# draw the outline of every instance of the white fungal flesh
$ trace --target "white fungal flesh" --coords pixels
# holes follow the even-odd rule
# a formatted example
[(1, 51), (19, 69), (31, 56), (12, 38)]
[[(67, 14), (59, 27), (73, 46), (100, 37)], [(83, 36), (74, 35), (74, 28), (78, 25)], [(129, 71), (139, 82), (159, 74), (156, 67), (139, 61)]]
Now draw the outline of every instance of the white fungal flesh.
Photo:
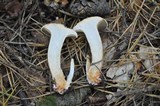
[[(91, 18), (87, 18), (78, 23), (73, 29), (78, 32), (83, 32), (85, 35), (89, 44), (91, 50), (92, 58), (92, 64), (94, 64), (90, 66), (90, 70), (91, 68), (93, 69), (97, 68), (100, 71), (102, 67), (103, 52), (103, 48), (101, 39), (98, 31), (98, 27), (99, 27), (101, 23), (106, 24), (106, 20), (105, 22), (104, 19), (100, 17), (89, 17)], [(89, 83), (96, 85), (98, 83), (92, 82), (87, 78)], [(89, 69), (89, 67), (85, 67), (88, 69)], [(88, 71), (87, 69), (86, 71)], [(100, 78), (99, 79), (100, 81)]]
[(71, 59), (70, 68), (70, 72), (68, 76), (67, 77), (67, 81), (66, 88), (67, 90), (69, 86), (72, 81), (74, 74), (74, 59)]
[[(89, 70), (90, 66), (91, 66), (90, 57), (88, 54), (86, 57), (86, 71)], [(88, 80), (88, 79), (87, 78), (87, 80)]]
[[(60, 58), (61, 54), (61, 50), (64, 42), (67, 37), (77, 37), (77, 33), (75, 31), (65, 27), (63, 25), (59, 24), (55, 24), (51, 23), (53, 24), (48, 24), (42, 27), (42, 29), (44, 29), (51, 33), (51, 36), (48, 49), (48, 62), (49, 66), (52, 76), (52, 77), (55, 81), (57, 86), (60, 83), (65, 83), (68, 85), (64, 87), (68, 87), (63, 89), (68, 89), (69, 86), (72, 80), (74, 72), (74, 61), (72, 58), (71, 62), (70, 73), (67, 80), (68, 81), (70, 82), (66, 82), (65, 77), (61, 68), (61, 60)], [(56, 82), (60, 80), (64, 82)], [(62, 92), (61, 90), (60, 92)]]

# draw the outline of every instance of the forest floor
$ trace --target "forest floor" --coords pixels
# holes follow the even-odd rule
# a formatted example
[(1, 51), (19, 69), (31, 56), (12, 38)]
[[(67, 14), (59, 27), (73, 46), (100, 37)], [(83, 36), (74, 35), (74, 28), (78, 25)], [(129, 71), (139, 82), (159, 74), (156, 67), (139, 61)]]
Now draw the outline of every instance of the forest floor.
[[(89, 16), (81, 17), (73, 14), (68, 10), (68, 6), (72, 4), (70, 0), (56, 0), (59, 1), (58, 5), (64, 5), (58, 7), (54, 6), (50, 6), (47, 4), (54, 0), (44, 0), (0, 0), (0, 106), (56, 106), (110, 106), (108, 105), (115, 106), (159, 106), (160, 104), (160, 0), (108, 0), (108, 6), (109, 13), (105, 15), (101, 14), (103, 18), (107, 21), (108, 25), (106, 29), (99, 32), (102, 39), (104, 52), (103, 55), (103, 67), (101, 71), (102, 75), (102, 79), (101, 83), (95, 86), (87, 83), (85, 69), (86, 55), (91, 54), (87, 40), (83, 34), (77, 38), (67, 38), (64, 43), (61, 53), (61, 65), (65, 75), (67, 75), (69, 68), (71, 58), (74, 58), (75, 62), (75, 71), (73, 81), (69, 90), (62, 95), (56, 93), (53, 89), (53, 83), (47, 59), (47, 53), (50, 35), (41, 31), (42, 26), (49, 23), (57, 23), (62, 24), (69, 28), (73, 28), (77, 23)], [(79, 0), (82, 1), (91, 2), (88, 0)]]

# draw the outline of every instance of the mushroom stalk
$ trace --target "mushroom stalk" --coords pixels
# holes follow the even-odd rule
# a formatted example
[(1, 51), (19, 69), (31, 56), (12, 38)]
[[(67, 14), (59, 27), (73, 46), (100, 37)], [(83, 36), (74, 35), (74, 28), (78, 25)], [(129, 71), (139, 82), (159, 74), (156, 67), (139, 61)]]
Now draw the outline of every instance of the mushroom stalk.
[(78, 32), (83, 32), (85, 35), (89, 44), (91, 51), (92, 57), (92, 61), (90, 66), (89, 64), (89, 60), (88, 58), (86, 64), (86, 68), (87, 78), (88, 82), (94, 85), (97, 85), (101, 80), (100, 78), (102, 66), (103, 62), (102, 63), (103, 57), (103, 47), (101, 39), (99, 34), (98, 29), (104, 29), (107, 25), (107, 23), (103, 18), (99, 17), (91, 17), (87, 18), (78, 23), (73, 29)]
[(48, 61), (49, 67), (52, 75), (53, 81), (54, 79), (56, 84), (54, 86), (55, 91), (56, 91), (61, 94), (62, 94), (69, 88), (70, 84), (72, 81), (72, 80), (74, 73), (74, 61), (75, 60), (71, 59), (70, 71), (69, 74), (67, 78), (67, 80), (65, 80), (65, 77), (61, 68), (61, 63), (60, 59), (61, 54), (61, 50), (64, 42), (67, 37), (77, 37), (77, 33), (75, 31), (65, 27), (63, 25), (59, 24), (55, 24), (51, 23), (52, 24), (47, 24), (42, 27), (42, 30), (45, 30), (51, 34), (51, 36), (48, 49)]

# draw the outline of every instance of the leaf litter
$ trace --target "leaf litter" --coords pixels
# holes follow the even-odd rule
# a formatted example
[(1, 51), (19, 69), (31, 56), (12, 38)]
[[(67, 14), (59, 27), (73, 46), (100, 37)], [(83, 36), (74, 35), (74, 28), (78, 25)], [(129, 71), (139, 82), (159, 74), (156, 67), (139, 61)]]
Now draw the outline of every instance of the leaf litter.
[[(4, 1), (0, 0), (0, 5), (0, 70), (0, 105), (6, 105), (10, 106), (15, 105), (22, 105), (26, 106), (31, 105), (35, 105), (41, 103), (42, 98), (48, 97), (47, 99), (54, 104), (63, 105), (111, 105), (115, 106), (120, 105), (159, 105), (160, 73), (160, 30), (160, 4), (158, 0), (135, 0), (131, 1), (125, 0), (116, 1), (118, 0), (109, 1), (109, 5), (111, 9), (111, 13), (103, 17), (108, 21), (108, 26), (104, 31), (100, 32), (103, 43), (104, 52), (104, 56), (102, 74), (103, 82), (96, 86), (92, 86), (87, 83), (85, 72), (85, 63), (87, 54), (90, 54), (90, 50), (84, 36), (81, 36), (76, 39), (66, 39), (62, 49), (61, 64), (67, 76), (69, 68), (69, 62), (71, 58), (75, 59), (76, 68), (73, 81), (70, 90), (63, 95), (59, 95), (54, 92), (52, 88), (52, 82), (47, 60), (47, 51), (50, 35), (40, 31), (40, 28), (45, 24), (52, 22), (57, 23), (61, 23), (68, 27), (72, 28), (78, 22), (82, 19), (70, 13), (67, 6), (70, 5), (70, 1), (64, 0), (58, 0), (54, 1), (50, 0), (37, 0), (35, 1), (31, 0), (27, 1), (17, 0), (8, 0)], [(49, 6), (50, 2), (57, 3), (64, 6), (55, 7), (55, 5)], [(50, 101), (50, 96), (54, 97), (53, 101)]]

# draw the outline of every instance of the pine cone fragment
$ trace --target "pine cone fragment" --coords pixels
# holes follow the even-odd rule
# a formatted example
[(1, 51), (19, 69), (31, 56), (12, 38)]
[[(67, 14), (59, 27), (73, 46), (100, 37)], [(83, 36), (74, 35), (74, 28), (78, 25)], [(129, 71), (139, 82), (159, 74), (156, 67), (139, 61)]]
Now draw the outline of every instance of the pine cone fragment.
[(74, 1), (70, 4), (69, 9), (71, 13), (77, 16), (82, 17), (97, 16), (104, 16), (110, 13), (110, 10), (109, 5), (107, 1), (108, 0), (72, 0)]

